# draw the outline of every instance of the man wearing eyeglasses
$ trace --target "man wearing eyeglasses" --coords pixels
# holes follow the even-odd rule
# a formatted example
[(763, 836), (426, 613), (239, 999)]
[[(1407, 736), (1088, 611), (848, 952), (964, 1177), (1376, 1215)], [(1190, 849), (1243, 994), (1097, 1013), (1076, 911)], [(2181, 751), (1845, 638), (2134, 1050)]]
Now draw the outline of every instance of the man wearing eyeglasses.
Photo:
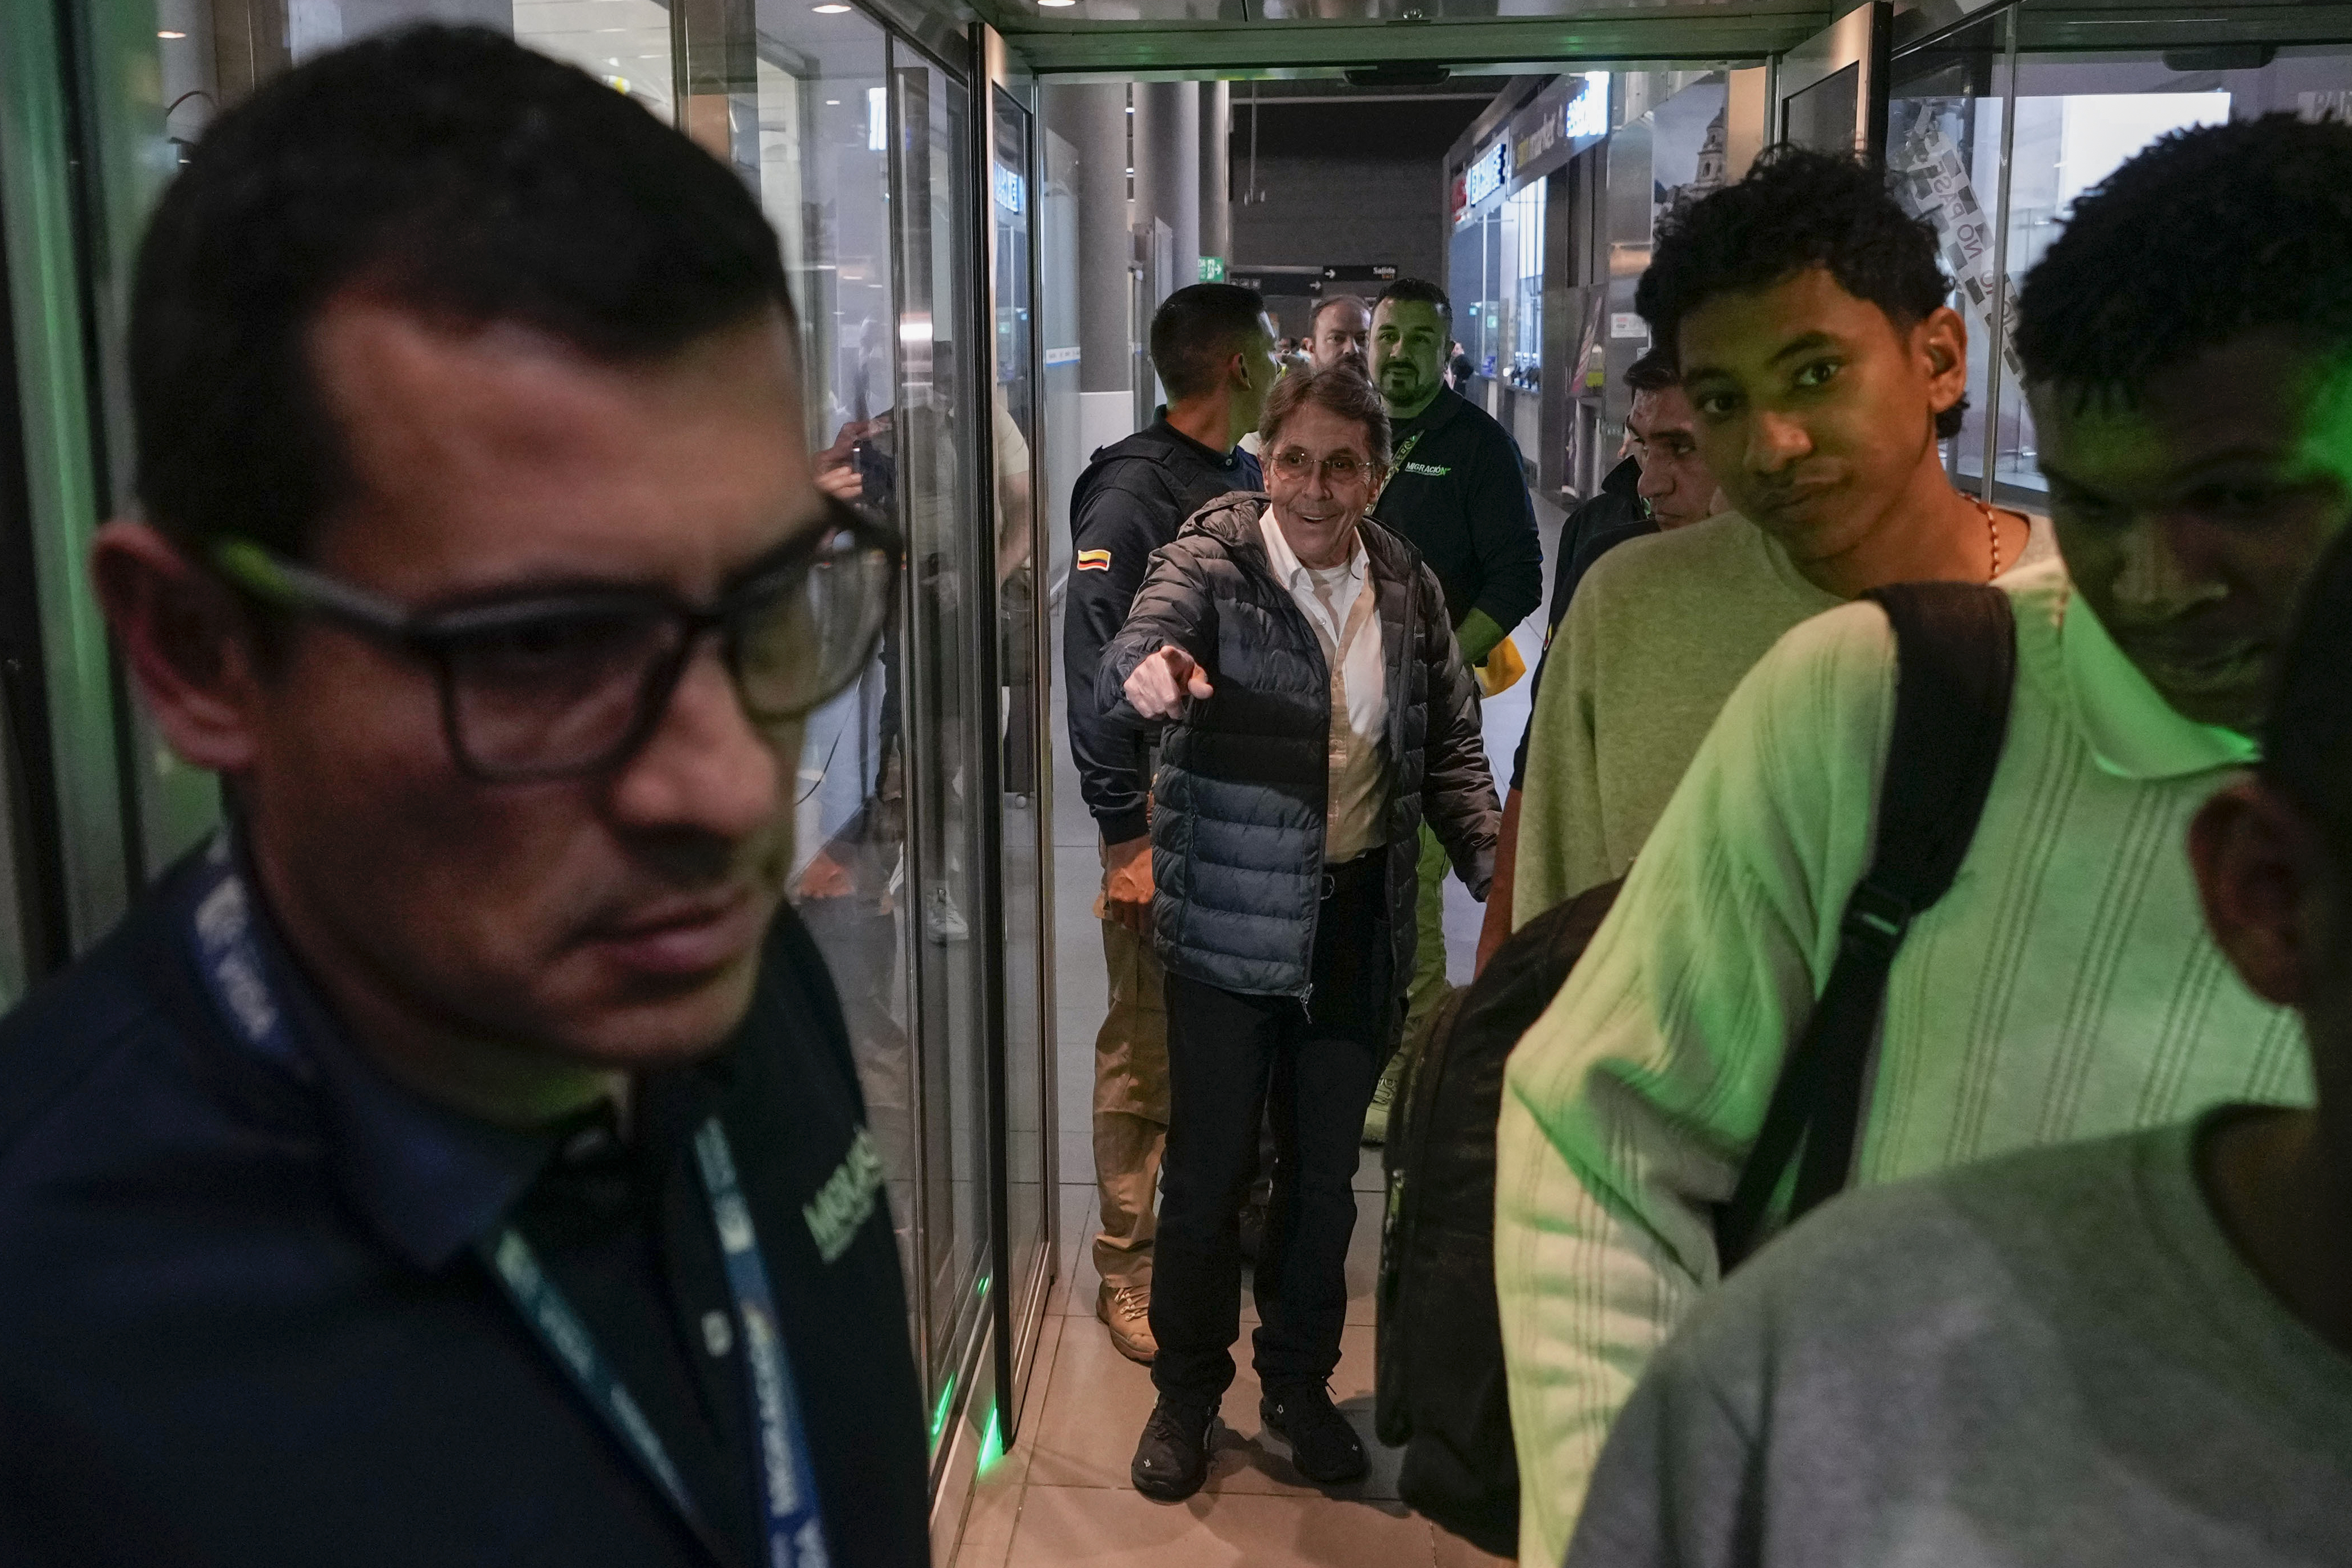
[(1177, 289), (1156, 310), (1149, 329), (1150, 357), (1170, 400), (1146, 429), (1098, 450), (1072, 489), (1073, 569), (1067, 578), (1063, 639), (1069, 743), (1083, 801), (1097, 824), (1104, 881), (1097, 909), (1102, 930), (1108, 1001), (1095, 1045), (1092, 1142), (1100, 1221), (1090, 1252), (1099, 1280), (1094, 1310), (1118, 1354), (1147, 1365), (1158, 1353), (1150, 1324), (1158, 1190), (1170, 1113), (1163, 977), (1150, 943), (1154, 887), (1150, 831), (1150, 753), (1158, 727), (1123, 721), (1097, 698), (1096, 678), (1106, 647), (1122, 627), (1156, 550), (1172, 542), (1188, 518), (1218, 497), (1261, 487), (1259, 462), (1239, 444), (1255, 427), (1278, 373), (1274, 329), (1256, 289), (1210, 282)]
[(733, 172), (594, 79), (485, 32), (418, 29), (320, 57), (221, 116), (162, 203), (142, 252), (131, 329), (141, 509), (100, 531), (92, 570), (128, 672), (173, 749), (222, 777), (227, 827), (163, 878), (106, 943), (0, 1025), (0, 1561), (29, 1563), (927, 1563), (925, 1440), (890, 1219), (831, 981), (783, 898), (801, 720), (867, 663), (892, 598), (896, 548), (812, 483), (793, 316), (774, 236)]

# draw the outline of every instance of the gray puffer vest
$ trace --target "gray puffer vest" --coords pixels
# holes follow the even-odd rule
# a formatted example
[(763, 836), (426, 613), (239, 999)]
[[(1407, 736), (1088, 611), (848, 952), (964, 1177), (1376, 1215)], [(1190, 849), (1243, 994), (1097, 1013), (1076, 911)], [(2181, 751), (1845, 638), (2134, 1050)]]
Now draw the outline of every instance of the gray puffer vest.
[[(1190, 702), (1165, 727), (1152, 815), (1155, 941), (1166, 970), (1238, 993), (1308, 997), (1327, 827), (1329, 675), (1318, 639), (1285, 585), (1276, 580), (1258, 527), (1265, 496), (1236, 491), (1207, 505), (1157, 552), (1122, 631), (1108, 646), (1097, 679), (1100, 705), (1139, 723), (1122, 686), (1138, 664), (1168, 643), (1182, 647), (1203, 666), (1214, 695)], [(1398, 991), (1412, 973), (1419, 830), (1425, 815), (1465, 883), (1483, 900), (1491, 882), (1500, 813), (1481, 734), (1477, 689), (1451, 633), (1438, 579), (1406, 541), (1368, 518), (1362, 525), (1384, 650), (1391, 788), (1385, 826), (1387, 905)]]

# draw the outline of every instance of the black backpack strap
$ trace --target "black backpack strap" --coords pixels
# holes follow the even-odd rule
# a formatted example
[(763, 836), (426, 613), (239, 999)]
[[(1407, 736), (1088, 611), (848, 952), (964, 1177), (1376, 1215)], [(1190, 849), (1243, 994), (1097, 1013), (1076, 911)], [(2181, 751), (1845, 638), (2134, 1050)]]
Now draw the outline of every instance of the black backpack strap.
[(1719, 1264), (1727, 1273), (1755, 1249), (1791, 1160), (1802, 1154), (1789, 1218), (1792, 1220), (1843, 1188), (1850, 1175), (1865, 1077), (1878, 1030), (1889, 970), (1912, 920), (1948, 892), (1974, 836), (2005, 740), (2015, 678), (2015, 628), (2009, 597), (1997, 588), (1933, 581), (1889, 586), (1864, 594), (1884, 608), (1895, 635), (1897, 684), (1890, 748), (1879, 790), (1875, 856), (1846, 904), (1837, 956), (1806, 1030), (1785, 1061), (1761, 1129), (1731, 1200), (1717, 1216)]

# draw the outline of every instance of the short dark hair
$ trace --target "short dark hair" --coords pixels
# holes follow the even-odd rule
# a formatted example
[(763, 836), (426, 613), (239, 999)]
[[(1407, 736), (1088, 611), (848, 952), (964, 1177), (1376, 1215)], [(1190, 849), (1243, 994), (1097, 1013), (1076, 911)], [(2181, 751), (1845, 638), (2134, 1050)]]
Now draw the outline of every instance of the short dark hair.
[(1319, 321), (1322, 315), (1328, 310), (1342, 305), (1353, 305), (1365, 310), (1369, 319), (1372, 309), (1371, 305), (1360, 296), (1349, 292), (1324, 297), (1315, 307), (1310, 315), (1310, 337), (1319, 331)]
[(2330, 542), (2305, 587), (2295, 631), (2284, 653), (2265, 726), (2261, 777), (2323, 824), (2341, 873), (2352, 878), (2352, 529), (2345, 529)]
[(1389, 303), (1422, 303), (1433, 306), (1450, 332), (1453, 319), (1450, 299), (1444, 289), (1423, 279), (1400, 277), (1383, 288), (1375, 300), (1373, 308), (1375, 314), (1379, 305)]
[(767, 308), (792, 313), (778, 242), (743, 183), (719, 162), (614, 89), (487, 29), (424, 26), (379, 36), (326, 54), (273, 80), (215, 121), (162, 200), (142, 245), (132, 294), (128, 349), (141, 497), (150, 519), (187, 546), (233, 531), (295, 554), (351, 486), (344, 446), (307, 360), (306, 332), (330, 298), (357, 282), (429, 316), (468, 327), (506, 320), (530, 326), (609, 362), (651, 361)]
[(1327, 370), (1293, 370), (1278, 380), (1266, 399), (1259, 427), (1260, 445), (1268, 461), (1284, 423), (1301, 408), (1312, 403), (1343, 419), (1360, 423), (1365, 430), (1369, 457), (1376, 466), (1385, 469), (1391, 459), (1391, 425), (1382, 399), (1368, 379), (1349, 366), (1336, 366)]
[(1625, 385), (1633, 392), (1656, 392), (1680, 386), (1681, 375), (1672, 353), (1663, 347), (1656, 347), (1640, 356), (1627, 370), (1624, 376)]
[(1257, 289), (1228, 283), (1201, 283), (1184, 287), (1169, 295), (1152, 317), (1149, 331), (1150, 357), (1171, 402), (1207, 393), (1214, 388), (1223, 361), (1252, 334), (1260, 330), (1265, 304)]
[(2081, 397), (2130, 400), (2151, 378), (2210, 349), (2261, 329), (2278, 329), (2322, 353), (2352, 348), (2352, 126), (2274, 116), (2168, 134), (2130, 160), (2074, 204), (2072, 216), (2020, 290), (2015, 343), (2030, 382), (2068, 388)]
[[(1907, 214), (1894, 195), (1885, 170), (1853, 158), (1782, 145), (1767, 151), (1744, 178), (1666, 217), (1654, 245), (1651, 265), (1638, 281), (1634, 303), (1665, 352), (1675, 353), (1680, 322), (1705, 302), (1721, 294), (1765, 289), (1812, 267), (1823, 267), (1847, 294), (1876, 306), (1899, 329), (1906, 330), (1946, 304), (1954, 285), (1941, 268), (1934, 226)], [(1964, 402), (1938, 413), (1936, 434), (1944, 439), (1958, 434), (1964, 416)]]

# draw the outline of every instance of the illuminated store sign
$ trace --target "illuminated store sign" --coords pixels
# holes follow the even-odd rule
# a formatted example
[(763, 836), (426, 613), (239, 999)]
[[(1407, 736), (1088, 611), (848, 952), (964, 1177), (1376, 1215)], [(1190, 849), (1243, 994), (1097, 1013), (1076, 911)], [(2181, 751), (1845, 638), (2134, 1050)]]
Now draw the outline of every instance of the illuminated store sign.
[(999, 162), (993, 169), (993, 193), (996, 204), (1011, 214), (1017, 214), (1024, 211), (1024, 183), (1021, 173)]
[(1457, 214), (1457, 222), (1482, 203), (1501, 193), (1508, 181), (1510, 166), (1510, 146), (1507, 137), (1498, 138), (1477, 155), (1464, 172), (1461, 210)]
[(1579, 91), (1562, 107), (1562, 134), (1569, 141), (1606, 134), (1609, 129), (1609, 72), (1591, 72), (1580, 74), (1575, 79), (1581, 84)]
[(1511, 184), (1517, 187), (1552, 171), (1609, 132), (1609, 72), (1588, 72), (1561, 77), (1511, 121), (1507, 137), (1512, 152)]

